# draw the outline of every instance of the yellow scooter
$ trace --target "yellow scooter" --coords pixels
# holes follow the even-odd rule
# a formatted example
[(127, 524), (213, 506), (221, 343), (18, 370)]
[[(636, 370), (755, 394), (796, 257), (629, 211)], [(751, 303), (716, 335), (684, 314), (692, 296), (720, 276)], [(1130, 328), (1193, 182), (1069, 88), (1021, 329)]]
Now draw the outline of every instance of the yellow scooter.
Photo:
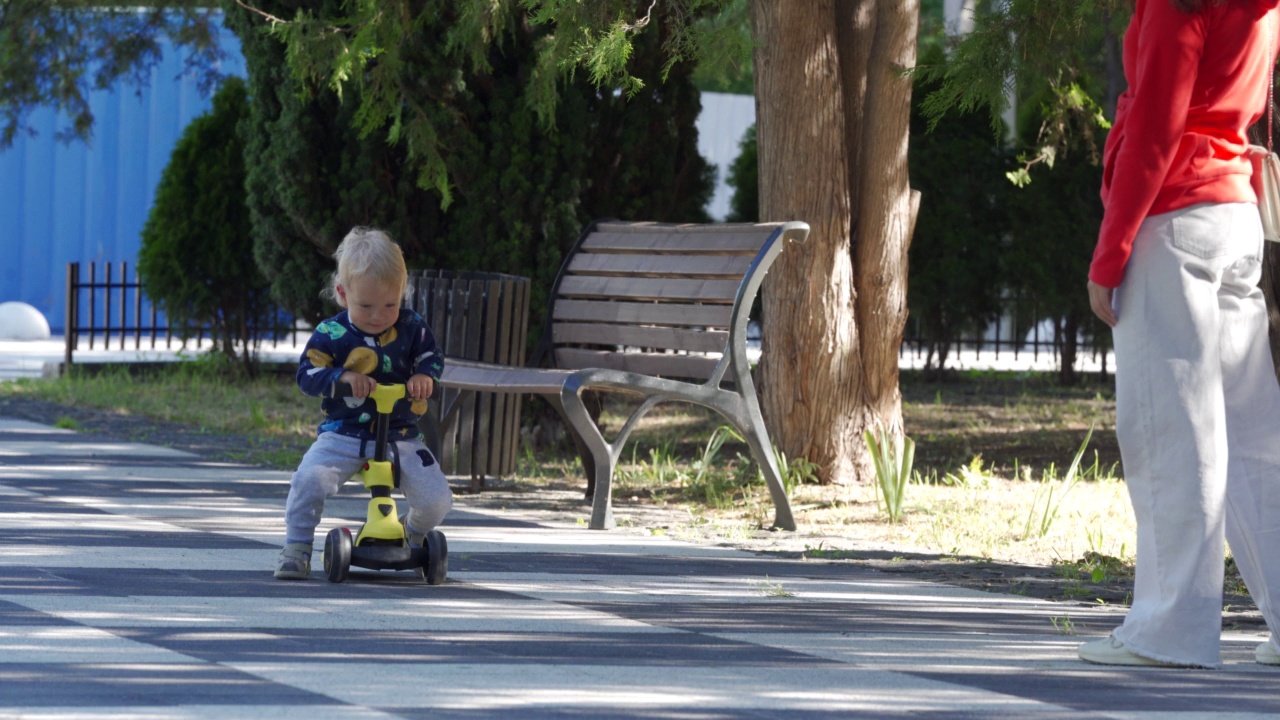
[[(444, 534), (437, 529), (427, 532), (421, 547), (410, 546), (406, 528), (400, 521), (391, 491), (399, 485), (399, 468), (387, 456), (389, 419), (396, 402), (406, 397), (404, 384), (385, 385), (380, 383), (371, 395), (377, 410), (374, 457), (366, 462), (359, 472), (362, 482), (371, 494), (366, 519), (353, 540), (351, 531), (344, 527), (334, 528), (327, 534), (323, 552), (323, 566), (330, 582), (339, 583), (347, 579), (351, 566), (377, 570), (415, 570), (431, 585), (444, 583), (447, 576), (447, 544)], [(336, 382), (331, 390), (332, 398), (350, 397), (350, 386)]]

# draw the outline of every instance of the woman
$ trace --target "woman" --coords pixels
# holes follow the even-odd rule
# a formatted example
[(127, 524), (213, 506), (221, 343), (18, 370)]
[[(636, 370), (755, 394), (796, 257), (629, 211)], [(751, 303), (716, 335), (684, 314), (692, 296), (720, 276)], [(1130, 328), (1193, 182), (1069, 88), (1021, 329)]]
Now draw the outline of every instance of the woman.
[(1080, 658), (1100, 664), (1215, 667), (1219, 665), (1225, 534), (1244, 580), (1274, 634), (1254, 651), (1257, 662), (1280, 666), (1275, 599), (1280, 599), (1280, 395), (1268, 345), (1266, 311), (1258, 283), (1263, 242), (1245, 130), (1263, 114), (1276, 53), (1277, 0), (1139, 0), (1124, 39), (1124, 66), (1129, 88), (1120, 98), (1104, 154), (1104, 218), (1090, 271), (1088, 289), (1093, 312), (1113, 329), (1117, 380), (1117, 434), (1138, 530), (1135, 590), (1125, 622), (1108, 637), (1079, 647)]

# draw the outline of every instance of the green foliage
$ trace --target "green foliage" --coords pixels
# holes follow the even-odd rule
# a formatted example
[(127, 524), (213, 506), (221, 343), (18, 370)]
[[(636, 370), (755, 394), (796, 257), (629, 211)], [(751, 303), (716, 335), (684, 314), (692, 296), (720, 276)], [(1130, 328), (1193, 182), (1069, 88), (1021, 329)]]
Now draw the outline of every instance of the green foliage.
[(946, 37), (944, 0), (920, 0), (920, 10), (917, 51), (917, 57), (922, 58), (931, 56), (936, 52), (945, 47)]
[(745, 132), (739, 146), (739, 154), (730, 166), (726, 184), (733, 189), (730, 203), (730, 212), (726, 220), (730, 222), (759, 222), (758, 144), (755, 124)]
[(775, 447), (774, 453), (780, 476), (784, 489), (789, 496), (797, 486), (808, 484), (820, 484), (820, 479), (818, 473), (819, 468), (816, 464), (804, 457), (788, 458), (785, 453)]
[[(1081, 336), (1106, 344), (1109, 338), (1090, 313), (1086, 295), (1081, 289), (1101, 220), (1102, 207), (1098, 195), (1101, 179), (1100, 152), (1116, 97), (1123, 84), (1118, 59), (1121, 32), (1131, 13), (1129, 4), (1113, 0), (1013, 0), (981, 6), (973, 33), (954, 43), (949, 56), (933, 56), (916, 68), (917, 82), (927, 87), (920, 108), (925, 121), (937, 128), (953, 113), (989, 109), (996, 136), (1003, 133), (1001, 118), (1014, 88), (1018, 92), (1017, 163), (1004, 171), (1010, 187), (1018, 189), (1008, 196), (1009, 246), (1003, 256), (1007, 266), (1008, 291), (1020, 300), (1014, 331), (1022, 335), (1042, 319), (1052, 320), (1061, 360), (1059, 379), (1062, 384), (1076, 383), (1075, 362)], [(912, 289), (920, 287), (913, 246)]]
[(122, 78), (142, 87), (161, 55), (161, 42), (166, 38), (187, 51), (186, 65), (197, 74), (201, 89), (210, 89), (219, 79), (216, 62), (222, 56), (216, 44), (216, 15), (207, 2), (176, 0), (160, 3), (132, 3), (115, 6), (95, 0), (7, 0), (0, 4), (0, 105), (0, 149), (10, 146), (18, 133), (30, 131), (25, 118), (37, 107), (49, 107), (70, 119), (70, 126), (57, 131), (60, 138), (88, 140), (92, 134), (93, 114), (87, 98), (91, 90), (111, 87)]
[[(931, 126), (937, 126), (950, 111), (969, 112), (988, 109), (993, 135), (1002, 132), (1001, 115), (1007, 110), (1013, 89), (1040, 78), (1053, 78), (1060, 88), (1083, 88), (1079, 78), (1091, 74), (1098, 64), (1106, 61), (1108, 45), (1114, 46), (1131, 13), (1131, 3), (1120, 0), (1009, 0), (1005, 2), (980, 3), (973, 32), (953, 43), (948, 55), (937, 55), (915, 68), (916, 77), (933, 87), (920, 105)], [(1042, 111), (1047, 123), (1036, 152), (1028, 157), (1044, 159), (1044, 147), (1058, 148), (1069, 138), (1092, 143), (1107, 126), (1098, 106), (1110, 107), (1116, 89), (1112, 87), (1090, 93), (1088, 102), (1074, 92), (1058, 93)], [(1056, 132), (1070, 122), (1083, 137)], [(1026, 174), (1016, 172), (1016, 182), (1026, 182)], [(1078, 122), (1082, 116), (1091, 122)]]
[[(697, 25), (693, 21), (724, 6), (730, 0), (683, 0), (662, 5), (617, 0), (583, 3), (576, 0), (463, 0), (425, 4), (412, 0), (388, 2), (320, 2), (301, 8), (294, 2), (265, 2), (248, 13), (288, 48), (283, 58), (293, 79), (311, 94), (325, 87), (357, 104), (354, 127), (362, 137), (381, 134), (393, 143), (401, 143), (418, 186), (438, 192), (442, 209), (453, 201), (453, 145), (432, 114), (427, 99), (449, 103), (450, 95), (468, 92), (468, 77), (481, 81), (494, 69), (492, 49), (520, 45), (523, 36), (535, 37), (522, 68), (523, 98), (544, 129), (554, 128), (560, 118), (561, 80), (573, 81), (581, 69), (591, 87), (610, 95), (614, 87), (630, 98), (653, 83), (668, 81), (676, 65), (695, 63), (711, 48), (740, 48), (734, 26)], [(443, 82), (431, 83), (411, 72), (422, 57), (423, 36), (431, 38), (436, 55), (451, 58)], [(633, 64), (639, 53), (639, 38), (661, 34), (659, 73), (649, 78)]]
[[(630, 97), (598, 88), (583, 78), (565, 80), (549, 117), (538, 103), (540, 53), (550, 33), (512, 4), (459, 0), (429, 4), (316, 2), (299, 11), (295, 2), (263, 0), (254, 11), (236, 8), (227, 18), (244, 45), (254, 102), (248, 123), (249, 183), (256, 256), (273, 279), (273, 294), (295, 312), (314, 320), (329, 312), (316, 295), (330, 270), (330, 253), (352, 224), (385, 226), (404, 248), (410, 267), (494, 270), (532, 278), (531, 318), (540, 319), (560, 260), (587, 221), (604, 216), (678, 221), (703, 221), (714, 170), (697, 154), (694, 124), (701, 107), (686, 63), (671, 65), (662, 52), (665, 24), (635, 37), (629, 68), (645, 87)], [(356, 56), (322, 77), (295, 72), (331, 52), (332, 35), (340, 37)], [(423, 166), (435, 152), (444, 166), (438, 181), (423, 182)], [(273, 25), (266, 16), (291, 20)]]
[[(1010, 242), (1004, 259), (1016, 272), (1007, 273), (1008, 287), (1018, 297), (1021, 316), (1015, 320), (1020, 332), (1026, 333), (1032, 325), (1048, 319), (1056, 329), (1053, 336), (1061, 356), (1060, 382), (1071, 385), (1077, 380), (1074, 368), (1080, 335), (1092, 340), (1094, 346), (1104, 348), (1110, 343), (1110, 333), (1091, 313), (1087, 294), (1082, 290), (1104, 212), (1099, 194), (1102, 178), (1100, 148), (1095, 139), (1077, 125), (1093, 123), (1086, 115), (1075, 115), (1076, 124), (1066, 122), (1051, 165), (1046, 162), (1022, 167), (1031, 182), (1009, 194)], [(1034, 147), (1044, 138), (1041, 129), (1052, 113), (1062, 88), (1045, 83), (1024, 104), (1021, 135), (1024, 147)]]
[[(294, 313), (314, 323), (336, 308), (323, 305), (319, 294), (327, 274), (333, 271), (331, 254), (350, 227), (360, 224), (385, 227), (401, 243), (411, 263), (431, 266), (435, 252), (428, 233), (438, 215), (439, 200), (416, 188), (413, 174), (404, 171), (405, 152), (379, 137), (363, 137), (354, 129), (356, 105), (328, 92), (311, 93), (293, 80), (286, 64), (286, 48), (263, 31), (260, 17), (244, 9), (229, 10), (226, 21), (241, 39), (253, 101), (245, 125), (245, 156), (251, 159), (246, 180), (252, 223), (254, 256), (272, 282), (272, 295)], [(420, 68), (422, 83), (434, 83), (442, 78), (438, 68)], [(294, 2), (256, 3), (263, 11), (285, 12)], [(320, 11), (339, 11), (339, 2), (311, 4)], [(430, 109), (439, 117), (446, 114), (433, 104)]]
[(950, 112), (931, 129), (918, 99), (926, 97), (936, 85), (918, 80), (912, 96), (917, 99), (912, 111), (909, 162), (911, 186), (921, 192), (921, 202), (909, 255), (911, 280), (907, 288), (910, 316), (928, 349), (927, 364), (931, 373), (942, 371), (954, 342), (964, 333), (978, 333), (999, 315), (1006, 274), (1004, 255), (1006, 250), (1007, 208), (1011, 188), (1001, 175), (1009, 160), (997, 138), (992, 136), (984, 118), (977, 113)]
[[(1066, 496), (1081, 478), (1079, 471), (1082, 459), (1092, 435), (1093, 427), (1091, 426), (1075, 455), (1061, 484), (1052, 475), (1046, 475), (1042, 490), (1036, 494), (1027, 516), (1022, 536), (1025, 539), (1031, 538), (1034, 532), (1036, 537), (1043, 537), (1047, 535), (1058, 516), (1062, 503)], [(1058, 487), (1062, 487), (1062, 491), (1055, 500), (1054, 494)]]
[(1059, 153), (1066, 150), (1069, 145), (1087, 146), (1093, 162), (1097, 165), (1098, 151), (1094, 132), (1095, 128), (1109, 131), (1111, 123), (1104, 115), (1102, 107), (1076, 81), (1063, 85), (1056, 81), (1049, 83), (1049, 93), (1054, 102), (1040, 104), (1041, 125), (1033, 144), (1034, 154), (1023, 151), (1017, 158), (1022, 167), (1005, 174), (1016, 187), (1024, 187), (1031, 182), (1030, 168), (1043, 162), (1047, 167), (1052, 168)]
[(191, 123), (179, 139), (158, 184), (154, 205), (143, 229), (138, 268), (146, 293), (162, 307), (172, 324), (209, 326), (223, 354), (235, 358), (238, 349), (247, 366), (256, 332), (272, 321), (275, 307), (267, 297), (268, 285), (251, 258), (252, 242), (245, 199), (245, 161), (237, 126), (248, 110), (246, 87), (239, 78), (228, 78), (214, 96), (211, 110)]
[(718, 92), (749, 95), (754, 93), (754, 84), (751, 53), (753, 46), (751, 31), (748, 0), (729, 0), (721, 13), (697, 20), (695, 26), (706, 38), (693, 78), (695, 84), (702, 92)]
[(1022, 329), (1044, 319), (1050, 320), (1054, 327), (1054, 338), (1062, 357), (1061, 381), (1068, 385), (1075, 382), (1074, 364), (1080, 336), (1092, 339), (1093, 346), (1106, 349), (1111, 336), (1089, 310), (1087, 293), (1081, 290), (1089, 265), (1101, 220), (1102, 210), (1098, 192), (1101, 182), (1101, 167), (1091, 164), (1077, 154), (1058, 159), (1054, 169), (1032, 169), (1031, 176), (1040, 178), (1015, 194), (1012, 199), (1012, 241), (1007, 257), (1008, 264), (1020, 270), (1010, 276), (1014, 290), (1021, 299), (1021, 316), (1016, 324)]
[(887, 430), (880, 428), (877, 432), (865, 431), (864, 440), (870, 452), (875, 468), (878, 492), (877, 498), (881, 502), (890, 523), (897, 523), (901, 518), (906, 486), (911, 474), (914, 461), (915, 443), (911, 438), (900, 434), (891, 435)]

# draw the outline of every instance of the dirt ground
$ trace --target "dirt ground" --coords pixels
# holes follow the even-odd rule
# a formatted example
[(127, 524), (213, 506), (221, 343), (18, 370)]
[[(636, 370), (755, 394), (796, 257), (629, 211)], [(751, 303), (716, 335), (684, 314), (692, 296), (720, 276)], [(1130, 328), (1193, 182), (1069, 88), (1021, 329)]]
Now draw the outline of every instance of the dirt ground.
[[(1100, 463), (1119, 462), (1113, 431), (1113, 411), (1104, 383), (1061, 391), (1062, 402), (1044, 403), (1045, 388), (1031, 388), (1015, 379), (929, 383), (917, 379), (903, 384), (908, 432), (922, 441), (916, 467), (927, 472), (963, 464), (979, 453), (997, 468), (1015, 456), (1021, 464), (1060, 462), (1074, 452), (1089, 426), (1094, 424)], [(658, 506), (639, 498), (619, 497), (615, 502), (619, 516), (628, 518), (619, 532), (664, 532), (697, 542), (726, 545), (757, 552), (821, 562), (856, 564), (883, 572), (981, 590), (1054, 600), (1068, 605), (1127, 604), (1133, 587), (1130, 572), (1111, 573), (1099, 583), (1057, 567), (943, 555), (881, 545), (851, 536), (849, 527), (806, 526), (795, 532), (722, 533), (711, 523), (691, 522), (688, 510), (675, 505)], [(244, 462), (244, 447), (273, 441), (248, 434), (216, 434), (198, 428), (82, 407), (71, 408), (27, 397), (0, 397), (0, 415), (53, 425), (61, 418), (73, 417), (80, 432), (92, 438), (149, 443), (185, 450), (212, 460)], [(518, 479), (490, 484), (482, 493), (465, 498), (467, 505), (496, 508), (515, 505), (555, 521), (578, 522), (590, 512), (578, 484), (544, 479), (534, 482)], [(1228, 579), (1224, 603), (1224, 628), (1263, 629), (1256, 607), (1240, 587), (1238, 577)]]

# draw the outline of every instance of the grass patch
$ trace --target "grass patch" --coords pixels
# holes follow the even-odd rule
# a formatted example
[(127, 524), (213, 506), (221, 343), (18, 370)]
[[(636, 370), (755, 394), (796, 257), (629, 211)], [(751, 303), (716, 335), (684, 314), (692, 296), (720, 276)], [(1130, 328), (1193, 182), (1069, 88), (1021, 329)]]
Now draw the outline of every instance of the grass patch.
[[(20, 379), (0, 385), (0, 395), (23, 395), (72, 408), (85, 407), (197, 427), (210, 432), (260, 433), (265, 436), (282, 435), (313, 436), (319, 419), (318, 400), (306, 397), (295, 387), (292, 376), (264, 375), (254, 378), (239, 377), (200, 363), (174, 363), (133, 371), (121, 366), (109, 366), (100, 370), (88, 371), (73, 367), (73, 371), (57, 379)], [(69, 423), (77, 422), (68, 415)]]
[(318, 399), (305, 397), (297, 388), (291, 376), (265, 373), (251, 379), (218, 362), (204, 360), (131, 369), (124, 366), (107, 366), (96, 369), (73, 366), (72, 371), (56, 379), (20, 379), (0, 384), (0, 397), (19, 395), (63, 406), (68, 412), (53, 423), (58, 427), (75, 430), (85, 429), (75, 410), (88, 409), (127, 419), (141, 419), (178, 426), (193, 434), (246, 436), (229, 455), (235, 460), (277, 468), (294, 467), (313, 438), (320, 418)]

